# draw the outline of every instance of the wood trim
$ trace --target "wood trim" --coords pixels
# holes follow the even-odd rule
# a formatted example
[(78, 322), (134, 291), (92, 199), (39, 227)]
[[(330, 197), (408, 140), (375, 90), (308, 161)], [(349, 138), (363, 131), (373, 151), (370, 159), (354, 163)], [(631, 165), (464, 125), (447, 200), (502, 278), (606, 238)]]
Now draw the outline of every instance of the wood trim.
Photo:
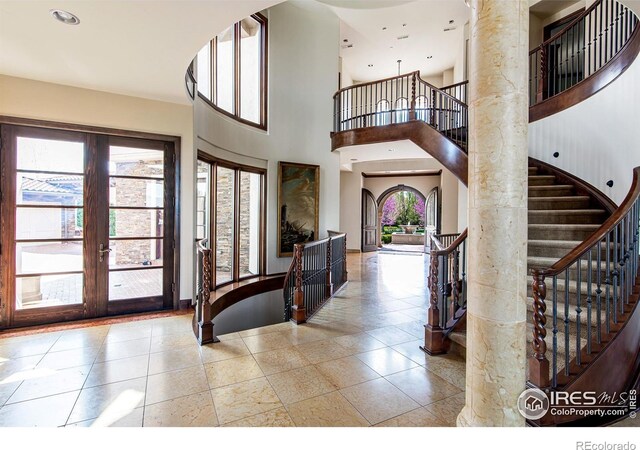
[(554, 175), (561, 184), (567, 184), (575, 186), (577, 195), (590, 196), (594, 208), (603, 209), (610, 215), (614, 214), (618, 207), (608, 196), (584, 180), (555, 166), (537, 159), (529, 157), (529, 165), (537, 167), (540, 175)]
[(377, 127), (369, 127), (333, 133), (331, 137), (332, 143), (332, 151), (342, 147), (409, 139), (428, 153), (449, 170), (466, 186), (468, 178), (468, 157), (460, 147), (425, 122), (414, 120), (408, 122)]
[[(585, 8), (583, 7), (543, 27), (543, 45), (547, 44), (557, 39), (557, 36), (563, 34), (567, 28), (574, 25), (583, 14), (586, 14)], [(561, 30), (553, 35), (549, 33), (550, 30), (557, 27), (563, 25), (565, 25)], [(591, 10), (594, 8), (590, 8), (590, 12)], [(536, 47), (539, 48), (540, 46)]]
[(623, 48), (605, 65), (592, 75), (559, 94), (549, 98), (535, 105), (529, 107), (529, 123), (537, 121), (569, 108), (587, 99), (606, 87), (616, 79), (629, 68), (636, 58), (640, 50), (640, 24), (637, 24), (631, 36)]
[(192, 310), (194, 309), (194, 305), (192, 303), (192, 299), (180, 299), (178, 302), (178, 307), (175, 309), (180, 310)]
[(442, 170), (434, 171), (416, 173), (412, 172), (403, 172), (384, 174), (362, 173), (363, 178), (379, 178), (402, 177), (410, 177), (433, 176), (441, 176)]

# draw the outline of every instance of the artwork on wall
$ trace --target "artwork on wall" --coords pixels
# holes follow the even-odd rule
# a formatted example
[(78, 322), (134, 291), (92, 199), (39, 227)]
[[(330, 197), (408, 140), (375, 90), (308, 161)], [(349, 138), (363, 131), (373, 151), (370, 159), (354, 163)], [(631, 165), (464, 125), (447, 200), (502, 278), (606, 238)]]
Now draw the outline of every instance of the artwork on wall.
[(286, 162), (280, 162), (278, 170), (278, 221), (279, 225), (278, 232), (278, 257), (292, 256), (294, 244), (308, 242), (318, 239), (319, 207), (319, 166)]

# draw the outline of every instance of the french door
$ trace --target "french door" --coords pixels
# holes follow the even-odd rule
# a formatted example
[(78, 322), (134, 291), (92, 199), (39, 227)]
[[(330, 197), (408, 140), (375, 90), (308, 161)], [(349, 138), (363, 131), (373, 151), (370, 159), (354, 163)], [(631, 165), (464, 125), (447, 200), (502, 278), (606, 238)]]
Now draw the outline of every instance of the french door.
[(0, 327), (22, 326), (161, 309), (173, 307), (175, 286), (174, 239), (175, 217), (175, 151), (173, 142), (121, 137), (90, 133), (21, 126), (2, 125), (0, 231), (2, 238), (0, 261)]

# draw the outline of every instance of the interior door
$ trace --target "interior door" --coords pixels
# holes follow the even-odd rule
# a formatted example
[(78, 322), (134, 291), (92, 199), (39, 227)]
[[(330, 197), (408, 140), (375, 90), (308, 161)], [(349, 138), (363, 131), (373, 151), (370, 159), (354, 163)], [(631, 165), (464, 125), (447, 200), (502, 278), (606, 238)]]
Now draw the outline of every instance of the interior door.
[(99, 180), (98, 235), (97, 244), (98, 266), (98, 310), (100, 315), (108, 315), (155, 310), (171, 307), (175, 286), (173, 278), (173, 255), (174, 251), (173, 226), (173, 216), (174, 201), (172, 171), (167, 170), (172, 162), (173, 150), (165, 148), (170, 144), (159, 141), (104, 136), (99, 138), (100, 161)]
[(372, 193), (366, 189), (362, 189), (362, 251), (365, 252), (377, 251), (378, 247), (378, 218), (377, 203)]
[(429, 236), (433, 234), (440, 234), (440, 209), (438, 191), (439, 193), (439, 189), (436, 185), (429, 193), (426, 199), (425, 206), (425, 252), (429, 251), (430, 240)]

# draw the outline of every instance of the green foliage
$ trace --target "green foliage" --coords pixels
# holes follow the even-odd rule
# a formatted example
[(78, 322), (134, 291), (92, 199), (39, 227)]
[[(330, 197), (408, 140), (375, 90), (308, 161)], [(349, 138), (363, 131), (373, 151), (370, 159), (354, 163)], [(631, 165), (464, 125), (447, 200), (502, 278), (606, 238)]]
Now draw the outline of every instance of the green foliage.
[(398, 227), (400, 226), (385, 225), (383, 227), (382, 226), (383, 234), (387, 234), (389, 235), (393, 233), (394, 232), (402, 232), (402, 228)]
[[(116, 236), (116, 210), (109, 210), (109, 236), (112, 237)], [(78, 209), (76, 215), (76, 227), (83, 228), (83, 215), (84, 209)]]
[(383, 244), (390, 244), (392, 238), (390, 234), (383, 234), (381, 239)]
[(396, 217), (396, 223), (405, 225), (406, 224), (418, 224), (422, 219), (416, 211), (416, 205), (418, 202), (417, 196), (412, 192), (404, 191), (397, 194), (396, 205), (397, 216)]

